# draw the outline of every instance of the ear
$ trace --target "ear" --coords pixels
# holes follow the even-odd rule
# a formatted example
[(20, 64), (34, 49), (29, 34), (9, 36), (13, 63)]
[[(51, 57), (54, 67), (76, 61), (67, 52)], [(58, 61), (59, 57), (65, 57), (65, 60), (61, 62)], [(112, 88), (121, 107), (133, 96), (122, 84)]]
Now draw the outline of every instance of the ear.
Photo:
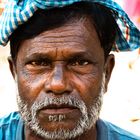
[(105, 92), (107, 92), (108, 85), (112, 72), (113, 69), (115, 64), (115, 58), (113, 54), (110, 54), (107, 58), (106, 62), (105, 63), (105, 68), (104, 66), (105, 70), (104, 68), (105, 76)]
[(16, 74), (17, 76), (16, 71), (16, 65), (10, 55), (8, 58), (9, 67), (12, 75), (14, 79), (15, 81), (16, 79)]

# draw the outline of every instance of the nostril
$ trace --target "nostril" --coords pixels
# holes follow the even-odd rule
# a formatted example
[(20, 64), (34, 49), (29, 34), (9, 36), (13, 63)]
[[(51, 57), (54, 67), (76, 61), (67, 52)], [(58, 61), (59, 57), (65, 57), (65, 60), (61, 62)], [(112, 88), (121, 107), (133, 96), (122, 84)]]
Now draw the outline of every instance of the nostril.
[(62, 91), (56, 90), (47, 90), (46, 93), (51, 94), (70, 94), (71, 92), (71, 90), (66, 90)]
[(49, 93), (48, 94), (54, 93), (50, 90), (49, 90), (45, 92)]
[(50, 83), (46, 85), (45, 88), (46, 93), (51, 94), (49, 93), (54, 94), (70, 94), (72, 91), (72, 87), (68, 84), (62, 86), (61, 84), (61, 86), (59, 85), (60, 86), (56, 85)]

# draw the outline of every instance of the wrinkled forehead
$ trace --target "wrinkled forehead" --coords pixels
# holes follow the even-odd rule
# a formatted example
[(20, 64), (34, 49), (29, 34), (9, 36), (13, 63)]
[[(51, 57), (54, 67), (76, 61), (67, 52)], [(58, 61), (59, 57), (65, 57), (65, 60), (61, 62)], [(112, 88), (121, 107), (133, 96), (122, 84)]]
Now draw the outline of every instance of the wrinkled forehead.
[(32, 55), (37, 54), (37, 53), (41, 55), (42, 53), (45, 57), (45, 53), (50, 57), (56, 56), (57, 54), (65, 56), (69, 54), (79, 53), (80, 54), (89, 53), (89, 52), (94, 54), (94, 52), (98, 51), (100, 52), (102, 50), (100, 41), (98, 37), (98, 35), (93, 25), (88, 17), (85, 17), (79, 20), (80, 19), (77, 19), (71, 20), (65, 24), (59, 27), (53, 29), (47, 30), (36, 36), (30, 39), (27, 39), (23, 41), (22, 42), (20, 45), (20, 49), (19, 49), (21, 53), (20, 54), (21, 56), (24, 52), (24, 55)]

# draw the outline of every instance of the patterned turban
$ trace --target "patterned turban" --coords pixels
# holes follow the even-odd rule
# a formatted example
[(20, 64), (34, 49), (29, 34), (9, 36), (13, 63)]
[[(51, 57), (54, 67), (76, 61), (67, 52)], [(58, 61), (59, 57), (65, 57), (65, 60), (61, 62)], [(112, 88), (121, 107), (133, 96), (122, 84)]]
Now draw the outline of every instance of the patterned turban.
[(87, 1), (91, 3), (91, 4), (96, 3), (97, 3), (104, 6), (108, 8), (112, 11), (113, 17), (114, 17), (119, 28), (118, 29), (120, 30), (117, 30), (117, 36), (115, 44), (112, 49), (112, 50), (119, 51), (130, 51), (140, 47), (140, 32), (136, 27), (131, 21), (127, 15), (123, 10), (117, 3), (112, 0), (9, 0), (0, 18), (0, 45), (5, 46), (9, 40), (9, 38), (13, 32), (17, 29), (19, 25), (23, 24), (31, 18), (35, 12), (39, 9), (51, 9), (57, 7), (63, 7), (69, 5), (70, 5), (76, 2)]

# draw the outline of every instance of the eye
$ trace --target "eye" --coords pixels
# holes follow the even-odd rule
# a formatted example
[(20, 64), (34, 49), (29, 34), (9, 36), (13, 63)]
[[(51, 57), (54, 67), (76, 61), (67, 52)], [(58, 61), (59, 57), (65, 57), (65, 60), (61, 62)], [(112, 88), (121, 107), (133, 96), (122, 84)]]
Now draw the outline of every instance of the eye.
[(27, 64), (34, 66), (50, 66), (52, 64), (48, 61), (44, 60), (34, 60), (30, 62)]
[(91, 63), (87, 60), (82, 59), (78, 59), (76, 60), (72, 60), (70, 61), (70, 65), (75, 66), (85, 66)]

